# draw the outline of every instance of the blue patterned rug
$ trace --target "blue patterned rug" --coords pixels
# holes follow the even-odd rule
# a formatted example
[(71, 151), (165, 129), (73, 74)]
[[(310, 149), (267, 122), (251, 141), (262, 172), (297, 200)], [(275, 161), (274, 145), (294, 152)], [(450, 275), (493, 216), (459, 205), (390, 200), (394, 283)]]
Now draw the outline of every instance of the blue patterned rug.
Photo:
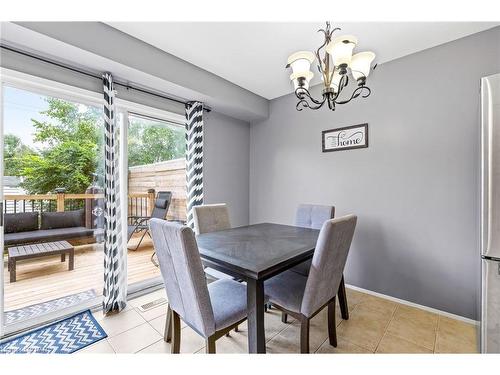
[(89, 310), (83, 312), (47, 326), (6, 341), (0, 344), (0, 353), (22, 354), (27, 353), (60, 354), (67, 354), (72, 353), (107, 337), (107, 335), (103, 329), (97, 322)]

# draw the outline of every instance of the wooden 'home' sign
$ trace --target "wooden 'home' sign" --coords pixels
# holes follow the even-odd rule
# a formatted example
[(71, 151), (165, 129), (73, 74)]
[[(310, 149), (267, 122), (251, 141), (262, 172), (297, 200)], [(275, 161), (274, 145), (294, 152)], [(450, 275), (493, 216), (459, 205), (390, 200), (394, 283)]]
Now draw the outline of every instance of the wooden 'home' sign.
[(360, 148), (368, 148), (368, 123), (356, 125), (322, 131), (322, 152), (328, 152), (346, 150)]

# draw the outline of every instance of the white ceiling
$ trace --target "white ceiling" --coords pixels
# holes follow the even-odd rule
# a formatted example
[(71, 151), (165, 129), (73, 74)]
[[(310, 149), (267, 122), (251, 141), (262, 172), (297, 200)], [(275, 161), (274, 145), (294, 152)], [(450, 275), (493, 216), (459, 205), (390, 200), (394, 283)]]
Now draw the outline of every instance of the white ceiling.
[[(108, 22), (111, 26), (228, 80), (267, 99), (271, 99), (293, 92), (285, 67), (287, 58), (292, 53), (299, 50), (315, 50), (322, 42), (321, 34), (316, 32), (325, 23), (241, 22), (236, 23), (210, 22)], [(467, 22), (421, 22), (373, 23), (332, 23), (332, 27), (342, 27), (341, 33), (357, 35), (359, 41), (356, 51), (371, 50), (377, 54), (376, 63), (382, 63), (475, 33), (495, 26), (500, 23), (484, 22), (477, 23)]]

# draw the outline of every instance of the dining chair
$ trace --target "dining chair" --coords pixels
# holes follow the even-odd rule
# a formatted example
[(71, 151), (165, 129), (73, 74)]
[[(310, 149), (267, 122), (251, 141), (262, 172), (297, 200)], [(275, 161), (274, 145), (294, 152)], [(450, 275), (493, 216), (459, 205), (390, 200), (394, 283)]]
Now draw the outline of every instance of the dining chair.
[[(326, 205), (299, 204), (296, 212), (295, 223), (296, 226), (314, 229), (321, 229), (324, 222), (330, 219), (333, 219), (335, 215), (335, 207)], [(338, 292), (339, 306), (340, 304), (341, 315), (344, 320), (348, 320), (349, 316), (346, 291), (345, 288), (344, 277), (342, 276)], [(301, 263), (291, 269), (291, 270), (304, 276), (308, 276), (311, 265), (311, 260), (306, 261)], [(287, 323), (287, 317), (286, 313), (282, 313), (282, 322)]]
[(227, 205), (224, 202), (219, 204), (211, 204), (201, 205), (193, 207), (194, 230), (197, 235), (200, 234), (223, 230), (231, 228), (228, 209)]
[(318, 238), (309, 273), (307, 277), (290, 270), (281, 273), (266, 281), (264, 285), (266, 295), (273, 306), (297, 319), (301, 325), (300, 343), (301, 353), (309, 353), (309, 332), (310, 320), (324, 308), (328, 307), (328, 332), (330, 345), (337, 347), (335, 315), (335, 301), (342, 278), (343, 272), (354, 233), (357, 220), (356, 215), (348, 215), (340, 218), (327, 220), (323, 225)]
[(215, 281), (207, 285), (206, 279), (194, 232), (191, 228), (179, 224), (153, 218), (150, 222), (153, 242), (158, 257), (161, 274), (163, 278), (169, 303), (171, 313), (167, 313), (165, 336), (167, 336), (170, 325), (172, 334), (171, 343), (171, 353), (180, 353), (181, 330), (180, 319), (206, 340), (206, 353), (216, 353), (215, 341), (246, 320), (247, 316), (247, 305), (246, 286), (233, 280), (225, 279)]
[[(193, 207), (194, 228), (196, 235), (229, 229), (231, 228), (231, 226), (227, 204), (223, 203), (219, 203), (217, 204), (211, 204), (201, 205)], [(205, 273), (215, 279), (234, 279), (233, 277), (210, 267), (205, 267)], [(235, 327), (235, 331), (238, 332), (238, 327)], [(266, 305), (266, 311), (267, 309), (267, 303)]]
[[(220, 203), (218, 204), (211, 204), (201, 205), (193, 207), (194, 230), (196, 235), (217, 231), (225, 230), (231, 228), (231, 223), (230, 223), (228, 207), (225, 203)], [(209, 267), (205, 267), (205, 272), (214, 279), (218, 279), (227, 278), (232, 279), (231, 276)]]

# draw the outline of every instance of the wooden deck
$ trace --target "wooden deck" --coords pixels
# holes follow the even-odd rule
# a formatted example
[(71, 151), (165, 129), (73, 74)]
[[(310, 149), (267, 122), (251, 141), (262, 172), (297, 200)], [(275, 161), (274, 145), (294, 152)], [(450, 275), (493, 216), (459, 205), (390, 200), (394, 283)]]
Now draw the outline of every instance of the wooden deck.
[[(103, 244), (97, 244), (75, 246), (75, 265), (74, 270), (68, 271), (67, 258), (65, 263), (62, 263), (60, 255), (50, 256), (18, 262), (17, 270), (17, 282), (9, 283), (9, 273), (7, 269), (7, 257), (4, 258), (4, 289), (5, 311), (11, 310), (39, 303), (92, 289), (101, 295), (103, 287)], [(149, 279), (160, 275), (160, 271), (151, 263), (151, 256), (154, 252), (151, 240), (147, 235), (141, 245), (136, 251), (128, 250), (128, 280), (129, 284)], [(129, 244), (135, 248), (134, 238)]]

